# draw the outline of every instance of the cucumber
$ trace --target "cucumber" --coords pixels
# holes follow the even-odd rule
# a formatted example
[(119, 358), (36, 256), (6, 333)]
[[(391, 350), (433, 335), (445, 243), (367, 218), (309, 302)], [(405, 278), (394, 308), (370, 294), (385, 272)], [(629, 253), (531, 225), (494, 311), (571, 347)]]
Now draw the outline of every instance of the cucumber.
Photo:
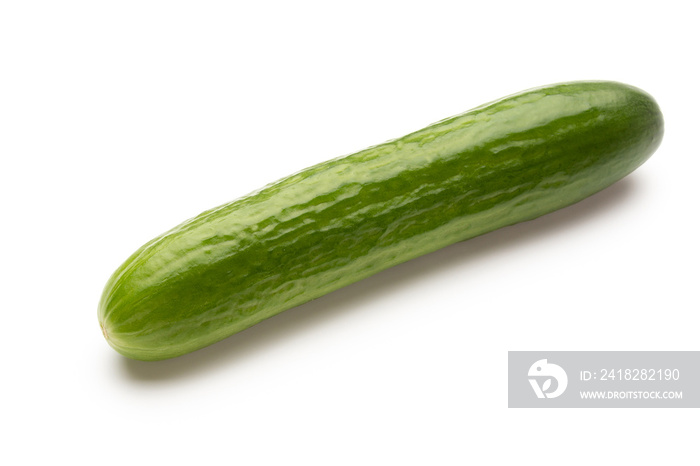
[(614, 82), (597, 81), (564, 83), (534, 89), (513, 95), (439, 122), (401, 138), (307, 168), (236, 200), (198, 215), (145, 244), (122, 264), (108, 280), (99, 304), (98, 319), (109, 345), (130, 359), (151, 360), (171, 358), (205, 347), (281, 312), (416, 257), (499, 228), (535, 218), (586, 198), (629, 174), (652, 155), (663, 136), (663, 117), (654, 99), (637, 88)]

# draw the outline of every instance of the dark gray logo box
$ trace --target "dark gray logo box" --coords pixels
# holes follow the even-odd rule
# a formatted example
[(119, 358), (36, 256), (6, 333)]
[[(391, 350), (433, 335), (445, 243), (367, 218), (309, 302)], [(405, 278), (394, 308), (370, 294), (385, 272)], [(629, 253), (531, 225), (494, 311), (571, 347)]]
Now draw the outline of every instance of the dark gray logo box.
[(700, 408), (700, 351), (512, 351), (508, 351), (508, 408)]

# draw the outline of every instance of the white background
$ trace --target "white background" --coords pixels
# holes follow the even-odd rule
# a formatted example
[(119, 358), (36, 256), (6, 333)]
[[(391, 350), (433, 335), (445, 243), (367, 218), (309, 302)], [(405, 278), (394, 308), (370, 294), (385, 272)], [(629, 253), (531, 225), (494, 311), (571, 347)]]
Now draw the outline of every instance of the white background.
[[(507, 350), (698, 350), (698, 169), (697, 15), (689, 2), (231, 2), (133, 1), (0, 2), (1, 315), (2, 464), (52, 464), (63, 458), (75, 464), (422, 464), (697, 464), (697, 410), (516, 410), (507, 408)], [(493, 99), (534, 86), (581, 79), (610, 79), (638, 86), (655, 96), (665, 114), (666, 136), (658, 152), (634, 174), (603, 192), (562, 211), (438, 251), (285, 313), (214, 346), (177, 359), (155, 363), (132, 362), (117, 354), (104, 342), (96, 317), (96, 304), (109, 274), (138, 246), (181, 221), (312, 164), (394, 138)]]

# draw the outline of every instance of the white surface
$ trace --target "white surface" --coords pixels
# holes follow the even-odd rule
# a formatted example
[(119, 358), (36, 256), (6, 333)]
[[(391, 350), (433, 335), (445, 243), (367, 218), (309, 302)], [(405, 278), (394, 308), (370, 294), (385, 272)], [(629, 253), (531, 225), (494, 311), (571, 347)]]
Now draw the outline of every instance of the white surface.
[[(158, 2), (16, 2), (0, 3), (0, 126), (2, 237), (2, 436), (0, 464), (52, 464), (63, 458), (75, 464), (437, 464), (697, 464), (697, 410), (508, 410), (507, 406), (507, 350), (698, 350), (698, 117), (697, 24), (689, 2), (344, 2)], [(309, 165), (390, 139), (496, 98), (537, 85), (580, 79), (614, 79), (641, 87), (656, 97), (666, 117), (666, 135), (662, 146), (644, 166), (619, 184), (571, 208), (439, 251), (285, 313), (221, 343), (182, 358), (154, 364), (124, 360), (104, 342), (96, 318), (96, 304), (109, 274), (139, 245), (181, 221)]]

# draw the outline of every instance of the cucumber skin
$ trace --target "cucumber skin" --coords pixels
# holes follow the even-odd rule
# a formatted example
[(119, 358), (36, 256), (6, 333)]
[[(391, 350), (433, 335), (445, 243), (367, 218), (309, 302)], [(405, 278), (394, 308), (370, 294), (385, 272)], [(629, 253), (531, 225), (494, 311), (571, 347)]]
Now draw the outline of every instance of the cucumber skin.
[(529, 220), (582, 200), (629, 174), (651, 156), (663, 139), (663, 117), (652, 97), (637, 88), (614, 82), (594, 81), (565, 83), (528, 90), (482, 106), (403, 137), (353, 154), (315, 165), (232, 202), (200, 214), (145, 244), (121, 265), (107, 282), (98, 309), (99, 322), (110, 345), (126, 357), (142, 360), (157, 360), (175, 357), (205, 347), (272, 316), (398, 264), (446, 246), (509, 225)]

